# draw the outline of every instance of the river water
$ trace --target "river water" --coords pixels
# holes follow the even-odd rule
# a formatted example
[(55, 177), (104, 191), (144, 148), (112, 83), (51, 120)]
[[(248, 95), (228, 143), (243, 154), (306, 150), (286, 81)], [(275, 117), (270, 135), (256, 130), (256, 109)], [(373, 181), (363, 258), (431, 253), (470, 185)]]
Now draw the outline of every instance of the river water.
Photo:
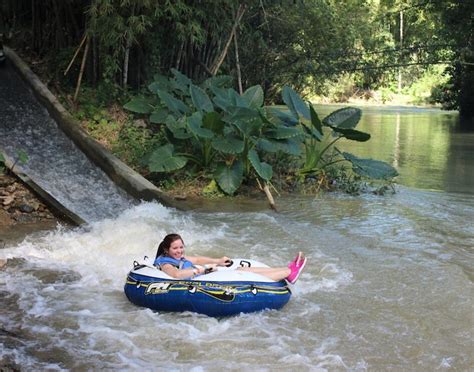
[[(380, 196), (370, 194), (354, 197), (337, 193), (327, 193), (316, 197), (300, 196), (276, 199), (280, 212), (250, 207), (248, 211), (220, 212), (179, 212), (154, 203), (144, 203), (130, 208), (115, 218), (107, 218), (73, 230), (60, 227), (53, 231), (29, 236), (22, 242), (0, 249), (0, 258), (10, 259), (0, 274), (1, 315), (0, 354), (2, 361), (29, 370), (152, 370), (201, 371), (241, 370), (362, 371), (434, 371), (438, 370), (469, 371), (474, 367), (473, 343), (474, 329), (473, 300), (474, 194), (473, 185), (474, 134), (457, 131), (456, 114), (431, 110), (366, 108), (359, 129), (369, 131), (374, 138), (363, 146), (342, 144), (343, 148), (359, 156), (378, 158), (394, 164), (400, 172), (398, 193)], [(134, 259), (153, 255), (162, 235), (177, 230), (184, 236), (188, 254), (223, 255), (254, 258), (274, 266), (286, 264), (298, 250), (304, 250), (309, 258), (306, 270), (293, 288), (293, 297), (283, 309), (220, 319), (189, 313), (159, 313), (131, 305), (123, 294), (124, 279)]]

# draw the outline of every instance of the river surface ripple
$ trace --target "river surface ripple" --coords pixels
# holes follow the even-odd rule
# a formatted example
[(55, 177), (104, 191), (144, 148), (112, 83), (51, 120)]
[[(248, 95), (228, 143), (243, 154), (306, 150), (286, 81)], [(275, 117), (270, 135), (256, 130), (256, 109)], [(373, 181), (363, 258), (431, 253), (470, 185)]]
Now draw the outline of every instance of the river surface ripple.
[[(19, 244), (13, 244), (0, 251), (0, 258), (8, 258), (7, 264), (0, 272), (0, 358), (4, 364), (20, 366), (22, 370), (140, 370), (211, 371), (232, 370), (373, 371), (396, 370), (425, 371), (444, 370), (467, 371), (473, 368), (474, 228), (474, 192), (469, 192), (472, 178), (465, 170), (471, 167), (464, 154), (453, 159), (463, 159), (466, 165), (453, 171), (458, 184), (453, 183), (449, 172), (427, 174), (429, 187), (419, 187), (420, 168), (401, 164), (403, 159), (386, 154), (399, 162), (402, 177), (408, 186), (397, 186), (397, 194), (384, 196), (366, 195), (354, 197), (338, 193), (329, 193), (316, 197), (298, 196), (278, 199), (280, 214), (266, 210), (214, 213), (180, 212), (152, 203), (144, 203), (130, 208), (114, 218), (106, 218), (72, 230), (60, 226), (53, 231), (31, 235)], [(159, 313), (131, 305), (122, 293), (125, 277), (135, 259), (155, 254), (156, 246), (165, 233), (179, 231), (184, 238), (189, 254), (222, 255), (254, 258), (273, 266), (286, 265), (298, 250), (305, 250), (310, 262), (293, 289), (292, 300), (280, 311), (267, 311), (224, 319), (215, 319), (191, 313)], [(435, 170), (442, 166), (437, 155), (430, 164), (419, 164)], [(438, 139), (446, 149), (459, 148)]]

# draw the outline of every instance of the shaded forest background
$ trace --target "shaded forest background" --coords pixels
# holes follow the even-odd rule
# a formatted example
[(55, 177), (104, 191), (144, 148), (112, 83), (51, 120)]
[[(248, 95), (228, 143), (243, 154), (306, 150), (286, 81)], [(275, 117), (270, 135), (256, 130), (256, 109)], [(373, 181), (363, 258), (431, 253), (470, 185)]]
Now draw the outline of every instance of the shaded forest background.
[(51, 81), (77, 88), (81, 85), (94, 87), (102, 100), (114, 99), (125, 91), (139, 89), (157, 73), (168, 74), (173, 67), (198, 82), (218, 74), (227, 74), (234, 77), (236, 89), (241, 90), (260, 83), (268, 103), (277, 101), (283, 86), (288, 85), (307, 97), (330, 97), (332, 101), (343, 101), (352, 95), (369, 96), (375, 91), (382, 92), (389, 101), (391, 94), (413, 93), (422, 85), (429, 85), (432, 94), (424, 102), (440, 103), (447, 109), (459, 109), (463, 117), (468, 118), (471, 126), (474, 115), (474, 52), (473, 44), (474, 2), (469, 0), (359, 0), (333, 1), (329, 0), (283, 1), (256, 0), (170, 1), (134, 0), (2, 0), (0, 26), (5, 43), (27, 51), (49, 72)]

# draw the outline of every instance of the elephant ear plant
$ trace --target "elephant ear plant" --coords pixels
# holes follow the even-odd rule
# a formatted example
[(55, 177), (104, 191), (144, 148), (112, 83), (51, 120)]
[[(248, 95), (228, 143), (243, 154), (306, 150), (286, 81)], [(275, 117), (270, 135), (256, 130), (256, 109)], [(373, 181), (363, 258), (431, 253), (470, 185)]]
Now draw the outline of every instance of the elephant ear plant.
[[(305, 134), (303, 159), (301, 168), (295, 172), (303, 178), (308, 176), (325, 174), (325, 169), (337, 163), (346, 161), (350, 163), (354, 173), (365, 178), (379, 180), (390, 180), (398, 175), (397, 171), (387, 163), (376, 160), (359, 158), (352, 154), (339, 151), (335, 145), (339, 140), (344, 139), (353, 141), (364, 142), (370, 140), (370, 134), (354, 129), (359, 122), (362, 114), (360, 109), (351, 107), (344, 108), (334, 111), (321, 121), (311, 104), (305, 103), (301, 97), (289, 87), (284, 87), (283, 92), (283, 99), (289, 110), (290, 119), (286, 118), (287, 123), (299, 124)], [(277, 116), (281, 117), (285, 113), (280, 112)]]
[(164, 129), (168, 143), (155, 149), (147, 158), (147, 166), (151, 172), (167, 172), (174, 171), (189, 165), (197, 171), (208, 172), (226, 194), (232, 194), (239, 188), (243, 181), (254, 177), (262, 181), (268, 190), (268, 185), (273, 175), (272, 165), (264, 160), (269, 153), (283, 152), (294, 156), (300, 154), (304, 134), (299, 128), (287, 126), (285, 122), (271, 117), (264, 106), (264, 97), (262, 88), (258, 85), (249, 88), (241, 95), (227, 86), (231, 80), (226, 77), (214, 77), (207, 80), (199, 87), (178, 71), (173, 70), (174, 77), (170, 79), (157, 74), (148, 88), (154, 94), (150, 97), (136, 97), (126, 104), (125, 108), (136, 113), (148, 114), (150, 122), (161, 125)]
[(133, 112), (148, 115), (150, 123), (157, 125), (163, 130), (167, 143), (156, 148), (146, 157), (146, 164), (151, 172), (172, 172), (185, 167), (192, 172), (204, 174), (217, 184), (224, 193), (231, 195), (237, 191), (243, 182), (255, 178), (273, 205), (269, 187), (273, 174), (273, 168), (269, 161), (272, 154), (281, 153), (291, 158), (301, 159), (302, 167), (296, 171), (302, 178), (314, 174), (337, 161), (345, 160), (352, 163), (356, 172), (362, 169), (370, 177), (372, 166), (368, 159), (359, 159), (350, 154), (337, 152), (340, 159), (335, 160), (327, 155), (340, 138), (365, 142), (371, 136), (354, 129), (361, 116), (360, 110), (353, 108), (339, 110), (320, 121), (314, 109), (289, 87), (283, 88), (283, 98), (288, 110), (264, 107), (263, 89), (258, 85), (250, 87), (242, 95), (229, 86), (232, 79), (226, 76), (211, 77), (198, 86), (177, 70), (172, 70), (173, 76), (169, 78), (159, 75), (154, 75), (154, 81), (147, 86), (152, 95), (134, 98), (123, 107)]

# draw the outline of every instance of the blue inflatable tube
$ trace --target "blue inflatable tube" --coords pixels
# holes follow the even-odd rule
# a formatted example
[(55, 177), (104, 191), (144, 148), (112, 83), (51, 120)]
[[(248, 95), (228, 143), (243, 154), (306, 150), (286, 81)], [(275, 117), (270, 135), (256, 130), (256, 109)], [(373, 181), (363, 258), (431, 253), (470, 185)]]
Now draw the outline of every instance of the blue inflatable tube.
[(128, 274), (124, 289), (126, 296), (133, 304), (158, 311), (175, 312), (189, 311), (203, 314), (214, 317), (223, 317), (269, 309), (280, 309), (288, 302), (291, 296), (291, 292), (286, 281), (273, 281), (261, 275), (235, 269), (240, 266), (267, 267), (257, 261), (236, 259), (230, 268), (221, 268), (216, 272), (198, 276), (190, 280), (175, 279), (153, 266), (135, 262), (135, 267)]

